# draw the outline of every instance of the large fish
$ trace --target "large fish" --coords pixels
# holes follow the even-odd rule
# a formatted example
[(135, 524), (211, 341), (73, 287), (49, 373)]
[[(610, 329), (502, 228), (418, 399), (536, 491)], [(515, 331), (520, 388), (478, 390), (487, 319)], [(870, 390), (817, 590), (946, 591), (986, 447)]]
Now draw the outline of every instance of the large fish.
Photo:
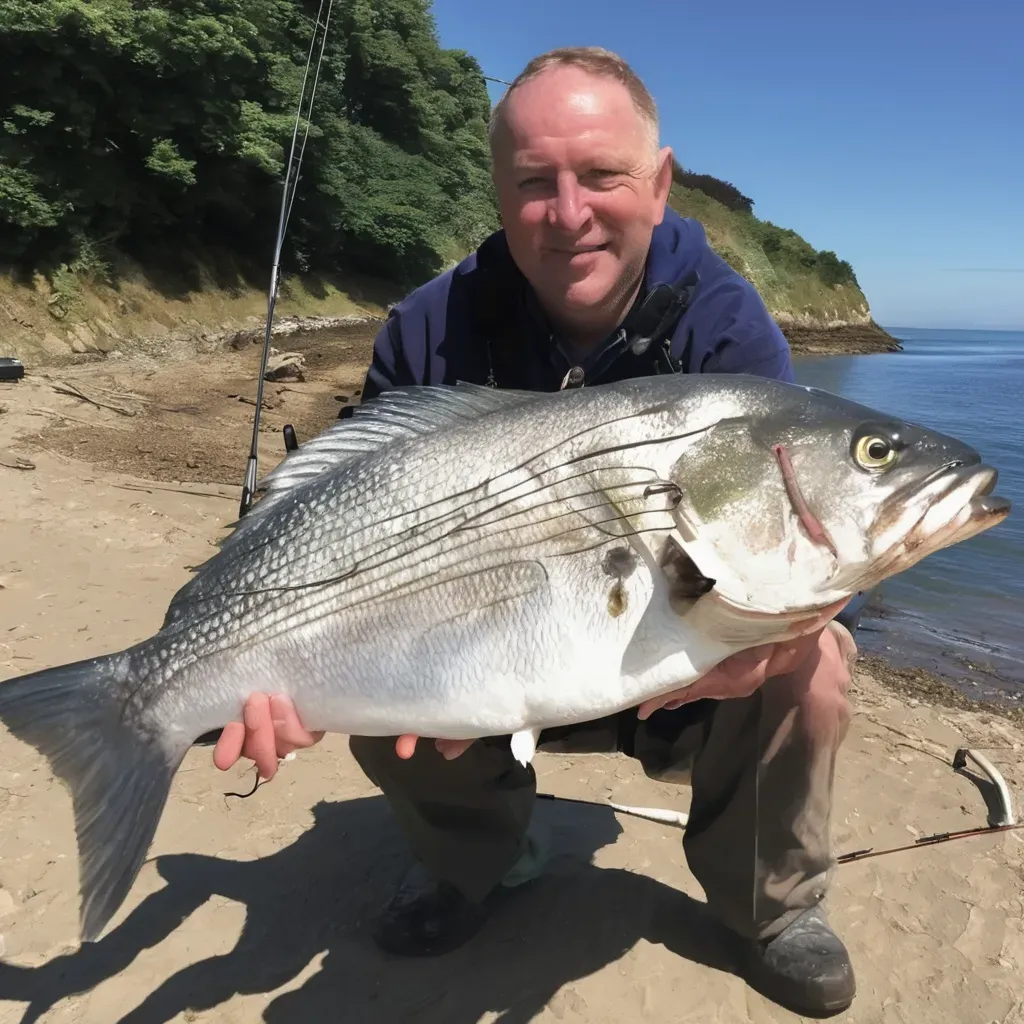
[(239, 717), (246, 695), (257, 689), (289, 694), (307, 728), (353, 734), (461, 738), (511, 734), (515, 755), (529, 761), (539, 729), (602, 717), (688, 684), (733, 652), (805, 632), (816, 615), (939, 549), (989, 528), (1007, 516), (1009, 503), (990, 495), (997, 473), (961, 442), (819, 391), (757, 377), (704, 375), (652, 377), (551, 395), (468, 387), (407, 389), (384, 394), (287, 457), (262, 481), (262, 498), (172, 601), (159, 633), (126, 650), (0, 683), (0, 718), (14, 735), (38, 748), (71, 790), (79, 848), (82, 938), (96, 939), (127, 894), (155, 832), (175, 771), (196, 738)]

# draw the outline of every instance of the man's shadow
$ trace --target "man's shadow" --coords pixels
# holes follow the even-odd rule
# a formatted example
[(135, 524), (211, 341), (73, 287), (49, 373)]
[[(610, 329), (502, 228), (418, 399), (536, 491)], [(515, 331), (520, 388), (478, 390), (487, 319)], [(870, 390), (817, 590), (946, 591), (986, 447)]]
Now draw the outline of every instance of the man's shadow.
[(411, 1020), (449, 1024), (475, 1024), (489, 1010), (504, 1024), (527, 1024), (567, 982), (592, 974), (628, 951), (642, 937), (686, 958), (720, 970), (732, 970), (727, 936), (700, 902), (657, 881), (619, 869), (601, 869), (589, 863), (597, 849), (614, 842), (621, 829), (611, 810), (559, 801), (538, 801), (537, 821), (550, 834), (553, 858), (544, 876), (522, 888), (502, 905), (475, 940), (448, 956), (424, 960), (389, 959), (374, 946), (365, 926), (388, 896), (405, 863), (403, 843), (383, 797), (317, 804), (314, 826), (286, 848), (259, 860), (242, 862), (197, 855), (167, 855), (155, 862), (167, 886), (147, 898), (115, 929), (96, 942), (33, 969), (0, 963), (0, 999), (30, 1002), (20, 1024), (34, 1022), (61, 999), (87, 991), (126, 968), (145, 949), (159, 943), (214, 894), (246, 905), (246, 922), (234, 949), (182, 968), (120, 1019), (120, 1024), (163, 1024), (186, 1010), (209, 1010), (238, 994), (268, 993), (295, 979), (319, 954), (326, 952), (320, 971), (298, 989), (281, 995), (263, 1011), (266, 1024), (327, 1021), (371, 1022)]

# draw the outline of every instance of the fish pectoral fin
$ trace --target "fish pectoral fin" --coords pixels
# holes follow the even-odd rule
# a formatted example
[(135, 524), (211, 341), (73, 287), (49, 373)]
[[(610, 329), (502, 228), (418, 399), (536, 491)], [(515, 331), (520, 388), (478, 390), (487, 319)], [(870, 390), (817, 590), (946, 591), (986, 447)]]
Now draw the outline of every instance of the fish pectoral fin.
[(669, 535), (660, 554), (659, 564), (669, 588), (669, 601), (672, 607), (683, 614), (698, 599), (712, 590), (717, 581), (705, 575), (696, 564), (675, 535)]
[(531, 762), (536, 751), (536, 746), (541, 732), (539, 728), (521, 730), (514, 733), (511, 738), (511, 750), (516, 759), (525, 767)]

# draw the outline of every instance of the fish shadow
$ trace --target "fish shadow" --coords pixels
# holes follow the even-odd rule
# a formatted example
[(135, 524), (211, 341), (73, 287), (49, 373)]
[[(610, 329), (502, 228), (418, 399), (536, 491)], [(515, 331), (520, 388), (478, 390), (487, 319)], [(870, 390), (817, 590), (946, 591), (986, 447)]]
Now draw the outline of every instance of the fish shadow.
[(29, 1002), (20, 1024), (32, 1024), (64, 997), (86, 992), (128, 967), (142, 951), (161, 942), (211, 897), (235, 901), (246, 906), (245, 924), (233, 950), (183, 967), (122, 1016), (118, 1024), (163, 1024), (188, 1011), (212, 1010), (237, 994), (269, 993), (293, 981), (324, 953), (319, 969), (299, 987), (277, 996), (264, 1010), (264, 1024), (325, 1021), (374, 1022), (414, 1019), (425, 1024), (474, 1024), (490, 1011), (501, 1024), (525, 1024), (533, 1019), (565, 984), (591, 974), (624, 955), (642, 938), (709, 968), (735, 973), (729, 936), (699, 901), (658, 881), (625, 870), (597, 867), (590, 862), (597, 849), (614, 842), (622, 830), (611, 809), (539, 800), (535, 817), (551, 838), (552, 860), (545, 875), (513, 892), (472, 942), (446, 956), (421, 960), (386, 957), (372, 942), (368, 928), (408, 861), (403, 842), (383, 797), (371, 797), (342, 802), (320, 802), (314, 809), (315, 824), (290, 845), (267, 857), (244, 862), (199, 855), (166, 855), (155, 861), (166, 886), (145, 899), (118, 926), (98, 941), (35, 968), (0, 963), (0, 999)]

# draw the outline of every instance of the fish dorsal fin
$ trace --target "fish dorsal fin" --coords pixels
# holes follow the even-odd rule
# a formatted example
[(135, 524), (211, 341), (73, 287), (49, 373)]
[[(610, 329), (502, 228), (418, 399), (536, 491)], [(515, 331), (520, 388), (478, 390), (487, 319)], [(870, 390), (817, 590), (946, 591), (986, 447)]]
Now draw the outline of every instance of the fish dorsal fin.
[(276, 505), (281, 497), (327, 470), (391, 444), (423, 435), (446, 425), (476, 420), (486, 415), (539, 397), (538, 393), (498, 389), (460, 382), (455, 385), (408, 386), (386, 391), (365, 404), (356, 406), (351, 418), (337, 422), (290, 453), (258, 482), (256, 489), (262, 496), (245, 517), (229, 527), (233, 531), (224, 543), (243, 532), (242, 527), (259, 520)]

